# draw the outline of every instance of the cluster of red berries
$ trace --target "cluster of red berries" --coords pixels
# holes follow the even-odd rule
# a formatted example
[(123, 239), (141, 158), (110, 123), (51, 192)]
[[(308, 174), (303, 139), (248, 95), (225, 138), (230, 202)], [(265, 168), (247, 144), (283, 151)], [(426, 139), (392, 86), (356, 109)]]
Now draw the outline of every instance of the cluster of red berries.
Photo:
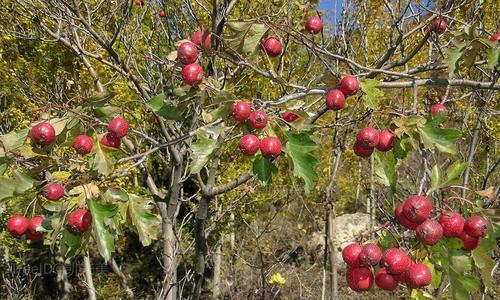
[[(412, 289), (425, 287), (431, 283), (432, 279), (432, 275), (430, 269), (424, 263), (414, 263), (407, 254), (403, 250), (396, 248), (388, 249), (383, 253), (379, 246), (373, 243), (369, 243), (363, 246), (355, 243), (351, 243), (342, 250), (342, 256), (344, 261), (348, 266), (346, 278), (349, 287), (356, 292), (368, 291), (372, 286), (374, 281), (379, 288), (389, 291), (395, 290), (400, 282)], [(374, 277), (372, 269), (380, 263), (381, 268), (377, 270)]]
[[(30, 219), (20, 215), (14, 215), (7, 220), (7, 231), (16, 236), (21, 236), (26, 234), (27, 239), (34, 242), (43, 241), (45, 233), (38, 230), (45, 219), (43, 216), (36, 216)], [(92, 221), (92, 216), (86, 209), (76, 209), (67, 216), (67, 226), (68, 230), (75, 234), (81, 234), (90, 228)]]
[(127, 121), (123, 118), (119, 117), (115, 117), (108, 125), (108, 133), (104, 134), (101, 140), (101, 144), (105, 145), (105, 146), (118, 149), (121, 144), (121, 139), (127, 135), (129, 129), (129, 125)]
[(373, 152), (375, 148), (382, 152), (386, 152), (392, 149), (393, 145), (394, 135), (391, 130), (385, 130), (379, 131), (371, 127), (365, 127), (358, 131), (356, 138), (357, 139), (353, 147), (354, 153), (361, 157), (369, 157)]
[(14, 215), (8, 219), (7, 224), (7, 230), (11, 233), (17, 236), (21, 236), (26, 234), (27, 239), (35, 242), (43, 240), (44, 233), (36, 231), (37, 229), (44, 220), (44, 217), (40, 216), (36, 216), (31, 219), (25, 217), (20, 215)]
[[(282, 146), (280, 140), (276, 137), (272, 136), (268, 136), (261, 140), (254, 134), (245, 134), (240, 140), (239, 147), (243, 154), (249, 156), (254, 155), (259, 149), (264, 157), (275, 158), (281, 154), (281, 148)], [(268, 120), (267, 116), (263, 110), (252, 110), (250, 104), (243, 101), (232, 103), (230, 110), (231, 116), (236, 120), (240, 122), (247, 122), (256, 130), (260, 130), (266, 127)]]
[[(128, 133), (129, 127), (128, 122), (124, 119), (120, 117), (116, 117), (109, 123), (108, 128), (109, 132), (104, 135), (101, 140), (101, 144), (110, 147), (119, 148), (121, 143), (120, 139), (124, 137)], [(55, 129), (50, 123), (43, 121), (32, 127), (29, 134), (31, 139), (35, 144), (43, 146), (51, 144), (55, 139)], [(91, 153), (93, 146), (93, 140), (87, 135), (79, 135), (75, 137), (72, 145), (74, 149), (78, 154), (85, 155)]]
[[(211, 45), (211, 40), (210, 33), (203, 33), (202, 31), (198, 31), (193, 33), (191, 37), (191, 41), (186, 41), (181, 43), (177, 51), (177, 58), (184, 66), (181, 72), (181, 76), (184, 83), (188, 85), (194, 86), (198, 86), (203, 80), (203, 70), (201, 66), (196, 62), (198, 58), (198, 48), (202, 49), (209, 49)], [(202, 43), (202, 39), (204, 35), (206, 36), (204, 41)]]
[(448, 237), (456, 237), (463, 240), (463, 250), (471, 250), (475, 248), (479, 245), (481, 238), (487, 234), (489, 230), (489, 222), (480, 216), (472, 216), (466, 220), (459, 213), (449, 210), (442, 212), (437, 221), (429, 218), (431, 215), (433, 207), (431, 201), (426, 197), (417, 195), (413, 195), (404, 202), (399, 204), (396, 208), (394, 213), (397, 220), (401, 225), (408, 229), (415, 230), (416, 239), (426, 245), (435, 245), (443, 236)]
[[(28, 239), (32, 241), (39, 241), (43, 240), (44, 233), (37, 232), (37, 228), (43, 221), (45, 217), (37, 216), (30, 220), (22, 216), (14, 215), (7, 221), (7, 230), (15, 235), (20, 236), (26, 233)], [(108, 133), (104, 134), (101, 140), (101, 144), (110, 147), (119, 148), (121, 143), (121, 139), (127, 135), (129, 128), (128, 122), (124, 119), (120, 117), (115, 117), (108, 125)], [(51, 144), (56, 139), (56, 133), (54, 128), (50, 123), (43, 121), (32, 127), (29, 133), (31, 139), (36, 145), (45, 146)], [(91, 224), (92, 218), (90, 213), (85, 209), (77, 209), (68, 215), (67, 224), (67, 229), (76, 234), (80, 234), (88, 230)], [(92, 139), (86, 135), (78, 135), (74, 140), (72, 146), (77, 153), (84, 155), (88, 154), (92, 151), (93, 145)], [(64, 187), (59, 183), (49, 183), (44, 187), (43, 192), (44, 197), (51, 201), (58, 201), (64, 196), (65, 192)]]
[(328, 109), (334, 110), (338, 110), (342, 109), (345, 105), (346, 101), (346, 97), (354, 95), (360, 90), (360, 86), (358, 81), (356, 77), (349, 75), (342, 78), (340, 82), (340, 85), (338, 89), (333, 89), (328, 91), (326, 95), (326, 105)]

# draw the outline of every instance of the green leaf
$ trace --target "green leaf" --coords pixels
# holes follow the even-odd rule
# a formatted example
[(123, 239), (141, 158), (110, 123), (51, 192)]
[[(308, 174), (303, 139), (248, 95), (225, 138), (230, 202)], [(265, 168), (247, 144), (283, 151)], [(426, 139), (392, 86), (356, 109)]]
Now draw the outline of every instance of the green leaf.
[(15, 183), (15, 193), (18, 194), (24, 193), (26, 191), (30, 189), (35, 185), (39, 184), (39, 181), (37, 181), (33, 179), (26, 174), (23, 173), (18, 170), (14, 170), (13, 172), (13, 176)]
[(398, 159), (402, 160), (406, 158), (412, 150), (413, 149), (411, 139), (413, 138), (407, 135), (405, 135), (401, 138), (395, 140), (394, 145), (393, 151), (392, 151), (396, 159)]
[(142, 196), (138, 196), (133, 194), (129, 194), (128, 211), (128, 215), (131, 223), (134, 230), (139, 236), (139, 238), (143, 246), (147, 246), (151, 244), (153, 240), (158, 239), (158, 235), (160, 231), (161, 220), (159, 216), (154, 214), (151, 212), (154, 208), (154, 202), (150, 199), (146, 197)]
[(27, 128), (16, 131), (12, 131), (7, 134), (0, 136), (0, 141), (4, 148), (5, 152), (9, 152), (13, 150), (18, 148), (23, 145), (28, 135), (29, 130), (30, 129)]
[(500, 47), (498, 43), (499, 42), (494, 42), (489, 39), (481, 39), (482, 42), (488, 45), (488, 47), (486, 51), (487, 63), (487, 64), (490, 69), (494, 69), (495, 67), (499, 65), (500, 51)]
[(481, 242), (477, 248), (472, 251), (472, 255), (474, 262), (476, 266), (480, 271), (481, 277), (484, 283), (488, 287), (493, 287), (494, 283), (491, 274), (496, 262), (492, 258), (492, 253), (497, 247), (497, 241), (499, 234), (499, 226), (493, 222), (490, 231), (486, 237), (482, 238)]
[(14, 196), (14, 193), (16, 189), (15, 185), (15, 181), (12, 179), (4, 177), (0, 177), (0, 200), (6, 199)]
[(231, 21), (226, 23), (227, 28), (230, 30), (230, 34), (226, 37), (226, 41), (229, 43), (230, 47), (246, 55), (250, 54), (256, 51), (258, 45), (260, 45), (260, 41), (267, 30), (266, 26), (263, 24), (254, 23), (253, 21)]
[(123, 201), (125, 202), (129, 200), (129, 196), (127, 192), (121, 189), (115, 188), (108, 188), (108, 190), (102, 195), (102, 199), (107, 202), (119, 201)]
[(270, 161), (271, 160), (260, 155), (257, 155), (254, 160), (252, 168), (252, 173), (257, 176), (257, 177), (263, 184), (267, 186), (271, 184), (272, 182), (272, 175), (276, 173), (278, 170), (276, 166)]
[(450, 79), (455, 74), (456, 74), (459, 69), (459, 65), (460, 59), (464, 56), (466, 47), (466, 44), (462, 42), (456, 41), (455, 43), (456, 47), (451, 47), (446, 50), (445, 49), (446, 56), (446, 60), (445, 60), (448, 66), (448, 68)]
[(428, 121), (425, 126), (418, 129), (420, 133), (421, 139), (425, 147), (429, 149), (437, 148), (439, 151), (451, 154), (453, 155), (456, 154), (456, 145), (453, 143), (460, 138), (461, 134), (460, 130), (452, 129), (444, 129), (437, 126), (435, 122), (430, 122)]
[(12, 173), (13, 178), (0, 177), (0, 200), (12, 197), (23, 193), (29, 190), (39, 183), (39, 181), (36, 181), (26, 174), (18, 170), (14, 170)]
[(63, 132), (66, 127), (67, 123), (68, 123), (69, 119), (68, 117), (65, 117), (61, 118), (54, 118), (48, 121), (53, 126), (55, 131), (55, 135), (57, 136)]
[(82, 235), (73, 234), (73, 233), (68, 230), (64, 227), (59, 245), (60, 245), (59, 248), (61, 253), (65, 259), (69, 259), (73, 257), (77, 254), (78, 250), (80, 250), (82, 245)]
[(95, 149), (95, 155), (93, 159), (92, 166), (92, 170), (97, 170), (99, 174), (106, 176), (112, 173), (115, 161), (110, 155), (106, 155), (108, 150), (107, 150), (102, 147), (100, 142), (96, 142), (94, 147)]
[(210, 138), (205, 136), (202, 134), (198, 136), (196, 141), (191, 144), (192, 157), (191, 170), (191, 174), (195, 174), (199, 172), (205, 165), (208, 161), (217, 144), (217, 138)]
[(429, 286), (429, 288), (433, 290), (439, 287), (442, 280), (442, 273), (437, 270), (436, 269), (435, 265), (427, 259), (426, 259), (423, 263), (428, 266), (431, 271), (432, 279), (431, 283)]
[(360, 83), (362, 91), (364, 92), (363, 99), (366, 107), (376, 111), (379, 107), (380, 98), (384, 95), (382, 91), (378, 87), (379, 83), (380, 82), (374, 79), (366, 79)]
[(396, 166), (396, 160), (392, 152), (388, 152), (384, 153), (376, 151), (374, 155), (375, 161), (376, 162), (375, 167), (375, 172), (381, 184), (390, 187), (392, 191), (396, 190), (397, 177)]
[(120, 114), (121, 112), (121, 108), (116, 106), (107, 105), (105, 106), (99, 107), (94, 110), (95, 114), (96, 117), (101, 118), (106, 118), (110, 119)]
[(159, 115), (168, 120), (182, 120), (183, 118), (181, 114), (173, 105), (164, 102), (166, 98), (165, 94), (162, 93), (152, 97), (151, 98), (147, 103), (148, 107), (154, 112)]
[(436, 165), (432, 168), (431, 179), (431, 191), (438, 189), (443, 179), (443, 173), (441, 169), (440, 169), (438, 165)]
[(487, 251), (482, 246), (482, 242), (478, 247), (472, 251), (472, 256), (475, 264), (479, 270), (483, 281), (486, 287), (492, 288), (493, 284), (493, 279), (491, 274), (493, 269), (495, 265), (495, 261), (491, 257)]
[(288, 141), (285, 146), (285, 151), (287, 155), (293, 162), (293, 169), (294, 175), (303, 179), (305, 184), (305, 190), (307, 194), (311, 191), (313, 185), (317, 178), (317, 174), (314, 167), (320, 162), (311, 153), (317, 148), (317, 144), (311, 139), (311, 132), (284, 132), (288, 139)]
[(465, 68), (469, 68), (474, 65), (475, 60), (478, 54), (480, 54), (486, 48), (485, 44), (482, 43), (478, 40), (474, 40), (472, 41), (471, 41), (467, 48), (466, 54), (464, 56), (463, 63), (463, 67)]
[(111, 219), (117, 214), (118, 206), (114, 204), (103, 204), (97, 203), (94, 199), (88, 200), (88, 206), (90, 210), (92, 217), (92, 232), (99, 252), (106, 262), (110, 260), (112, 256), (112, 254), (115, 250), (114, 235), (110, 230), (107, 224), (112, 223)]
[(441, 169), (436, 165), (433, 167), (431, 177), (432, 186), (431, 187), (431, 191), (434, 191), (438, 189), (448, 187), (457, 184), (459, 177), (462, 173), (467, 167), (468, 163), (462, 163), (459, 161), (457, 161), (448, 167), (446, 174), (446, 178), (444, 178), (444, 175)]
[(414, 289), (411, 291), (410, 298), (410, 299), (417, 300), (431, 300), (435, 299), (432, 295), (423, 290), (419, 289)]

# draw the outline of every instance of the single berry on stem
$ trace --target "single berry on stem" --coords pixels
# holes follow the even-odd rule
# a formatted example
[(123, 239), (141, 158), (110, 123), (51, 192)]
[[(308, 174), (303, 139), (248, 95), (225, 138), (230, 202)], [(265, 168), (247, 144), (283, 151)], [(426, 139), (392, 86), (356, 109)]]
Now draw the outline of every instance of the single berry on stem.
[(342, 250), (342, 256), (345, 263), (350, 267), (358, 267), (360, 266), (360, 262), (359, 258), (361, 251), (362, 253), (363, 247), (357, 243), (353, 243), (348, 245)]
[(359, 91), (360, 87), (358, 79), (354, 76), (350, 75), (347, 75), (341, 79), (339, 90), (347, 97), (355, 94)]
[(451, 211), (444, 211), (439, 218), (439, 222), (443, 229), (443, 235), (447, 237), (458, 237), (462, 233), (464, 228), (465, 220), (461, 214)]
[(432, 204), (426, 197), (417, 195), (413, 195), (406, 200), (403, 207), (403, 212), (409, 221), (416, 223), (420, 223), (428, 219), (432, 211)]
[(230, 109), (230, 113), (232, 117), (236, 120), (240, 122), (247, 120), (250, 115), (251, 111), (250, 103), (249, 105), (248, 103), (243, 101), (239, 101), (232, 104)]
[(329, 90), (326, 96), (326, 105), (328, 109), (334, 110), (338, 110), (342, 109), (345, 105), (346, 102), (344, 94), (338, 89), (332, 89), (334, 90)]
[(267, 124), (268, 120), (267, 116), (264, 111), (258, 110), (253, 110), (255, 111), (251, 112), (248, 118), (249, 123), (251, 124), (252, 128), (257, 130), (265, 128)]
[(489, 222), (483, 218), (479, 216), (472, 216), (465, 221), (464, 226), (464, 231), (469, 235), (473, 237), (483, 237), (488, 233), (489, 229)]
[(242, 151), (244, 155), (250, 156), (254, 154), (259, 150), (260, 146), (260, 141), (258, 137), (252, 134), (245, 134), (240, 140), (239, 147), (241, 151)]
[(40, 122), (31, 128), (29, 135), (33, 142), (38, 145), (47, 145), (52, 143), (55, 139), (55, 130), (53, 126), (49, 123), (47, 122)]
[(19, 236), (25, 234), (28, 229), (29, 225), (29, 219), (23, 216), (19, 215), (13, 215), (13, 216), (9, 218), (6, 225), (7, 225), (7, 231), (11, 233), (12, 234)]
[(312, 16), (306, 21), (305, 27), (307, 31), (314, 35), (319, 33), (323, 28), (323, 24), (320, 17), (316, 15)]
[(121, 117), (114, 117), (108, 125), (108, 131), (114, 135), (119, 138), (122, 138), (126, 136), (129, 130), (129, 125), (127, 120)]
[(346, 279), (349, 287), (356, 292), (360, 292), (369, 290), (373, 284), (374, 279), (372, 273), (370, 269), (366, 267), (361, 267), (359, 268), (348, 268), (346, 275)]
[(265, 138), (260, 142), (260, 150), (263, 156), (269, 158), (274, 158), (278, 157), (281, 153), (281, 143), (279, 139), (273, 136), (269, 136)]
[(74, 139), (73, 143), (73, 147), (78, 154), (84, 155), (89, 154), (92, 150), (93, 146), (93, 142), (91, 138), (89, 136), (85, 135), (79, 135)]
[(181, 72), (182, 79), (183, 81), (186, 85), (190, 85), (194, 87), (198, 86), (203, 80), (203, 70), (202, 68), (199, 64), (195, 63), (185, 65)]
[(64, 196), (64, 189), (62, 185), (58, 183), (53, 183), (46, 185), (43, 192), (44, 196), (49, 200), (53, 201), (57, 201), (58, 200)]
[(280, 55), (282, 51), (282, 45), (280, 41), (275, 37), (268, 37), (263, 41), (262, 46), (264, 51), (268, 56), (272, 57), (276, 57)]

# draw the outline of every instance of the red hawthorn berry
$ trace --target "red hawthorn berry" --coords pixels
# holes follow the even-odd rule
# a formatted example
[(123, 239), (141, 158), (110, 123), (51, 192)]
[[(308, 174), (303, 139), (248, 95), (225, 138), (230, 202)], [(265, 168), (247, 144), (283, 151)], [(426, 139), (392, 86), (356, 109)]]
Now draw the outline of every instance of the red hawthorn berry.
[(115, 117), (108, 125), (108, 131), (118, 138), (122, 138), (126, 136), (128, 132), (129, 128), (129, 125), (126, 119), (119, 117)]
[(384, 290), (391, 291), (395, 290), (397, 288), (398, 284), (398, 280), (397, 276), (387, 273), (386, 269), (384, 268), (380, 268), (376, 273), (375, 278), (375, 282), (377, 286)]
[(354, 152), (357, 156), (362, 157), (368, 157), (373, 153), (374, 149), (373, 147), (368, 147), (364, 146), (358, 141), (357, 140), (353, 147)]
[(260, 142), (260, 150), (263, 156), (266, 157), (270, 158), (274, 158), (278, 157), (281, 153), (281, 143), (279, 139), (273, 136), (269, 136), (265, 138)]
[(323, 28), (323, 24), (320, 17), (316, 15), (315, 15), (313, 16), (312, 16), (306, 21), (305, 28), (307, 31), (314, 35), (319, 33)]
[(395, 212), (395, 216), (399, 223), (403, 226), (408, 229), (415, 230), (420, 223), (414, 223), (407, 219), (403, 212), (404, 203), (401, 203), (396, 207)]
[(441, 238), (443, 234), (443, 229), (439, 222), (431, 219), (427, 219), (416, 228), (416, 239), (422, 243), (426, 245), (433, 245), (437, 243)]
[(394, 134), (389, 130), (384, 130), (379, 132), (379, 141), (376, 147), (376, 149), (382, 152), (386, 152), (391, 150), (393, 146)]
[(262, 46), (264, 51), (268, 56), (272, 57), (276, 57), (280, 55), (282, 51), (282, 45), (280, 41), (275, 37), (269, 37), (263, 41)]
[(488, 233), (489, 229), (489, 222), (483, 218), (479, 216), (472, 216), (465, 221), (464, 227), (464, 231), (469, 235), (473, 237), (483, 237)]
[(231, 116), (236, 120), (240, 122), (246, 121), (249, 117), (251, 112), (251, 107), (249, 106), (251, 105), (246, 102), (240, 101), (232, 104), (230, 110)]
[(67, 226), (68, 230), (75, 234), (80, 234), (88, 230), (91, 225), (92, 221), (92, 217), (90, 213), (85, 209), (77, 209), (70, 213), (67, 219)]
[(44, 196), (49, 200), (53, 201), (57, 201), (58, 200), (64, 196), (64, 189), (61, 184), (57, 183), (53, 183), (46, 185), (43, 192)]
[(300, 117), (300, 116), (290, 111), (286, 111), (284, 112), (283, 113), (283, 119), (287, 122), (291, 123), (301, 118)]
[(360, 292), (369, 290), (373, 284), (374, 279), (372, 273), (370, 269), (365, 267), (359, 268), (349, 268), (346, 274), (346, 279), (349, 287), (356, 292)]
[(370, 127), (365, 127), (358, 131), (358, 132), (356, 136), (357, 140), (362, 146), (366, 147), (370, 147), (372, 148), (378, 145), (379, 141), (379, 134), (378, 130), (375, 129)]
[(202, 67), (198, 64), (197, 63), (193, 63), (191, 64), (185, 65), (181, 72), (182, 79), (183, 81), (186, 85), (197, 86), (203, 81), (203, 71)]
[(239, 147), (243, 154), (248, 156), (253, 155), (259, 150), (260, 146), (260, 141), (258, 137), (252, 134), (245, 134), (240, 140)]
[(424, 287), (430, 284), (432, 280), (432, 274), (428, 266), (422, 263), (417, 263), (408, 267), (406, 271), (406, 282), (409, 288), (413, 289), (420, 288)]
[[(197, 31), (191, 35), (191, 41), (199, 47), (202, 48), (202, 43), (201, 41), (204, 33), (201, 31)], [(205, 39), (204, 44), (204, 48), (209, 49), (211, 46), (211, 40), (210, 33), (208, 33)]]
[(338, 110), (342, 109), (345, 105), (346, 102), (344, 94), (338, 89), (332, 89), (334, 90), (329, 90), (326, 96), (326, 105), (328, 109), (334, 110)]
[(347, 75), (341, 79), (340, 86), (340, 91), (347, 97), (355, 94), (359, 91), (360, 87), (358, 79), (356, 77), (349, 75)]
[(413, 195), (406, 200), (403, 207), (403, 213), (409, 221), (416, 223), (420, 223), (428, 219), (432, 211), (432, 204), (426, 197), (417, 195)]
[(438, 115), (441, 111), (445, 113), (443, 114), (446, 114), (447, 110), (446, 106), (442, 104), (435, 104), (430, 107), (431, 112), (431, 115), (434, 117), (438, 116)]
[(382, 252), (378, 245), (377, 245), (373, 243), (369, 243), (365, 245), (364, 245), (360, 254), (359, 257), (360, 264), (363, 266), (373, 266), (377, 265), (380, 261), (382, 257)]
[(385, 268), (389, 274), (399, 274), (405, 271), (411, 263), (411, 261), (407, 254), (403, 250), (395, 248), (391, 248), (393, 249), (386, 250), (383, 254), (381, 262), (381, 266)]
[(52, 143), (55, 139), (55, 130), (53, 126), (49, 123), (47, 122), (40, 122), (31, 128), (29, 135), (33, 142), (38, 145), (47, 145)]
[(196, 45), (191, 42), (187, 41), (182, 43), (179, 47), (177, 51), (177, 56), (180, 62), (185, 65), (191, 64), (196, 62), (198, 55), (198, 51)]
[(73, 147), (77, 153), (81, 154), (82, 155), (89, 154), (92, 150), (93, 146), (93, 142), (91, 138), (89, 136), (85, 135), (79, 135), (74, 139), (73, 143)]
[(262, 129), (266, 126), (268, 121), (267, 116), (264, 111), (258, 110), (253, 110), (255, 111), (251, 112), (248, 118), (249, 123), (251, 124), (252, 128), (257, 130)]
[(457, 237), (463, 232), (465, 221), (463, 217), (458, 213), (451, 211), (444, 211), (441, 215), (438, 222), (442, 225), (443, 231), (444, 236), (449, 237)]
[(38, 232), (37, 229), (45, 219), (44, 217), (40, 216), (35, 216), (29, 221), (29, 225), (27, 233), (27, 238), (32, 241), (39, 241), (43, 240), (44, 236), (44, 232)]
[(19, 215), (14, 215), (8, 219), (7, 224), (7, 231), (14, 235), (20, 236), (24, 234), (25, 234), (28, 229), (29, 225), (29, 219), (23, 216)]
[(463, 244), (463, 249), (466, 250), (472, 250), (476, 248), (477, 248), (480, 243), (481, 238), (479, 237), (474, 237), (469, 235), (464, 231), (457, 237), (462, 240)]
[(119, 149), (121, 144), (121, 140), (113, 134), (111, 133), (107, 133), (102, 136), (100, 143), (105, 146), (112, 148)]
[(353, 243), (348, 245), (343, 249), (342, 254), (343, 259), (346, 264), (350, 267), (359, 267), (360, 265), (359, 257), (361, 252), (362, 252), (363, 248), (362, 246), (356, 243)]

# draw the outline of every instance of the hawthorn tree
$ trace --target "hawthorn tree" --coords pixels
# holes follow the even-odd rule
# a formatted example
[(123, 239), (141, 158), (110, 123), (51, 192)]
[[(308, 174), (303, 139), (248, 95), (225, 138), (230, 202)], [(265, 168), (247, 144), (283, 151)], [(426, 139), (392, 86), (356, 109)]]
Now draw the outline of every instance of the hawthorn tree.
[[(439, 296), (448, 289), (455, 300), (480, 290), (485, 296), (494, 285), (491, 275), (495, 265), (492, 256), (499, 227), (489, 217), (499, 188), (490, 188), (498, 162), (497, 145), (498, 128), (492, 116), (498, 103), (498, 67), (499, 47), (494, 34), (494, 9), (487, 11), (488, 1), (477, 4), (472, 1), (424, 3), (407, 0), (396, 4), (385, 1), (346, 1), (331, 18), (307, 1), (248, 2), (244, 1), (44, 1), (7, 1), (2, 10), (5, 37), (27, 47), (53, 47), (54, 63), (63, 51), (71, 60), (57, 63), (70, 69), (50, 91), (14, 68), (15, 79), (23, 88), (3, 106), (8, 121), (10, 108), (28, 109), (2, 127), (0, 155), (0, 199), (15, 209), (6, 227), (15, 235), (26, 234), (32, 245), (42, 240), (57, 264), (62, 299), (72, 294), (63, 263), (82, 259), (89, 299), (96, 299), (90, 252), (95, 249), (118, 277), (129, 298), (135, 298), (126, 275), (113, 257), (119, 237), (134, 232), (143, 246), (161, 245), (159, 264), (164, 276), (155, 291), (157, 299), (202, 298), (207, 288), (207, 256), (222, 250), (214, 236), (228, 228), (222, 222), (236, 223), (235, 213), (242, 201), (257, 193), (268, 195), (287, 177), (295, 198), (316, 198), (326, 236), (321, 297), (339, 298), (336, 255), (339, 246), (333, 226), (341, 194), (338, 183), (345, 180), (352, 191), (354, 186), (348, 173), (353, 161), (359, 162), (357, 176), (366, 181), (366, 208), (372, 219), (372, 230), (357, 236), (360, 243), (370, 239), (384, 250), (395, 247), (416, 262), (415, 272), (423, 270), (431, 281), (409, 283), (399, 278), (394, 282), (407, 283), (409, 296), (420, 300)], [(445, 210), (457, 211), (465, 216), (482, 215), (488, 227), (472, 252), (456, 235), (431, 241), (417, 229), (415, 240), (408, 222), (421, 223)], [(427, 196), (432, 207), (424, 217), (407, 220), (394, 215), (394, 209), (411, 195)], [(372, 270), (352, 265), (347, 274), (347, 285), (360, 292), (373, 285)], [(258, 232), (255, 234), (262, 267), (259, 293), (264, 300), (276, 292), (269, 286)], [(214, 296), (220, 298), (220, 276), (214, 273)], [(393, 279), (386, 253), (384, 279)], [(479, 153), (487, 163), (473, 168)], [(15, 97), (23, 98), (25, 103), (16, 107)], [(382, 17), (376, 20), (369, 17), (372, 10)], [(238, 174), (225, 172), (236, 164)], [(235, 201), (218, 205), (226, 196)], [(472, 183), (473, 173), (484, 175)], [(375, 218), (385, 222), (375, 227)], [(379, 259), (367, 257), (368, 264)]]

